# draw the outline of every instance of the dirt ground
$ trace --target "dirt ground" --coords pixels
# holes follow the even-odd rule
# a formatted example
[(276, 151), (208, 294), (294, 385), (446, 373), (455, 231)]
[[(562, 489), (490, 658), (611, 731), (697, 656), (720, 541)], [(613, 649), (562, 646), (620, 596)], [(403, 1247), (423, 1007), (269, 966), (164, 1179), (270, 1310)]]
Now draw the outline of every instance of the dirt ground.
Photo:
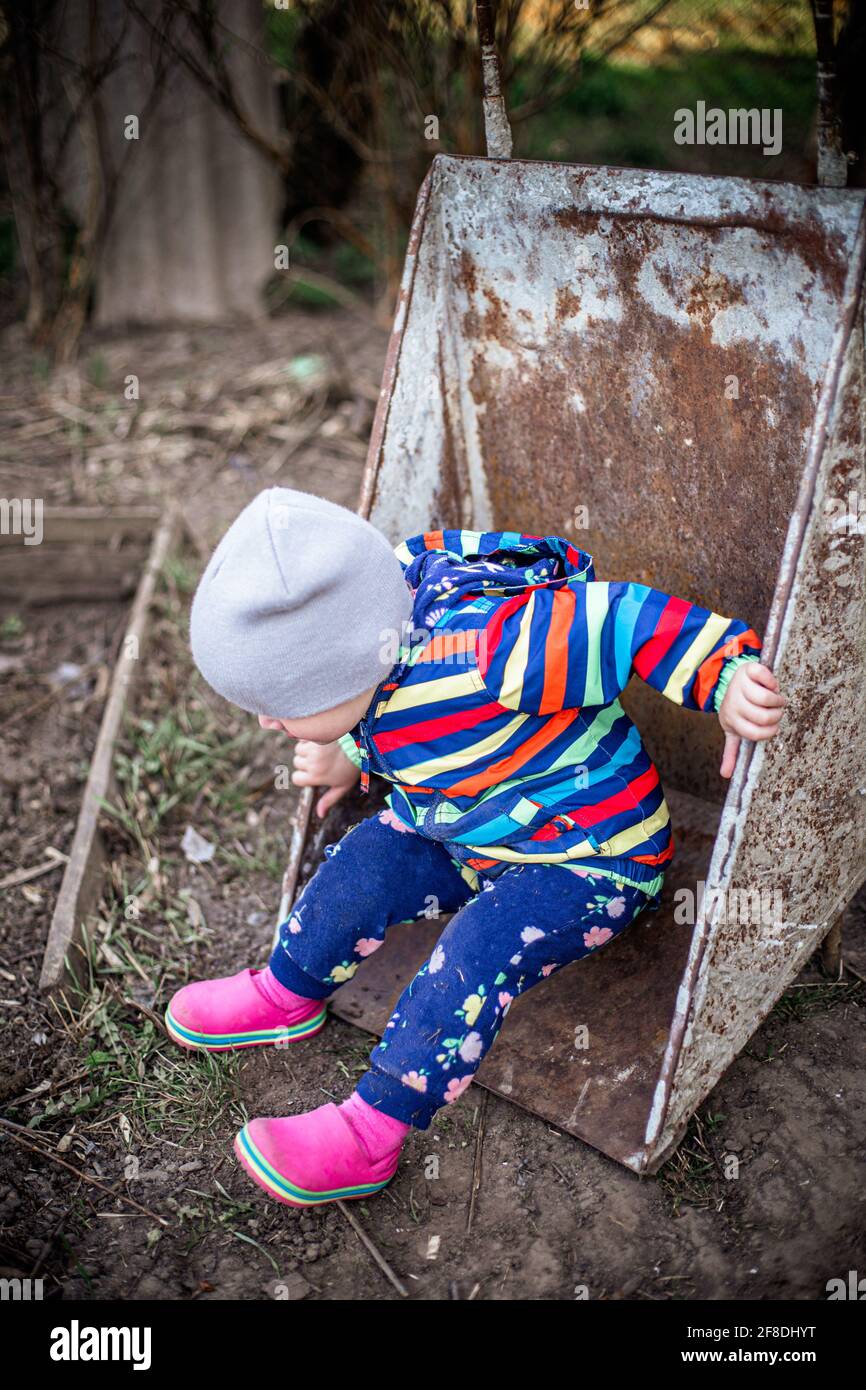
[[(277, 903), (293, 792), (276, 788), (274, 772), (288, 751), (222, 705), (194, 678), (186, 654), (185, 615), (201, 559), (225, 523), (259, 487), (280, 481), (354, 504), (384, 349), (384, 335), (357, 316), (294, 313), (250, 328), (154, 333), (89, 342), (80, 373), (50, 378), (11, 329), (2, 344), (6, 457), (2, 494), (89, 505), (180, 499), (196, 542), (174, 557), (161, 587), (152, 642), (117, 761), (118, 797), (103, 825), (112, 860), (101, 911), (92, 924), (89, 968), (81, 990), (49, 1003), (35, 989), (60, 871), (0, 891), (0, 1108), (9, 1125), (0, 1129), (0, 1266), (46, 1280), (46, 1297), (97, 1299), (388, 1299), (400, 1297), (340, 1209), (299, 1213), (270, 1202), (237, 1170), (229, 1145), (247, 1115), (293, 1113), (347, 1094), (372, 1040), (339, 1020), (295, 1049), (209, 1058), (183, 1053), (167, 1042), (159, 1020), (170, 993), (183, 981), (264, 962)], [(814, 961), (787, 993), (701, 1109), (678, 1152), (655, 1177), (640, 1179), (588, 1147), (477, 1088), (410, 1142), (393, 1185), (352, 1213), (413, 1299), (823, 1299), (827, 1280), (866, 1266), (866, 1084), (863, 1061), (866, 895), (860, 895), (846, 932), (844, 979), (828, 982)], [(108, 602), (31, 607), (8, 599), (0, 607), (0, 714), (5, 724), (0, 765), (0, 877), (67, 850), (125, 608)], [(216, 847), (208, 863), (190, 863), (180, 847), (188, 824)], [(140, 399), (128, 404), (121, 394), (129, 372), (140, 380)], [(739, 1159), (738, 1177), (727, 1178), (724, 1154)]]

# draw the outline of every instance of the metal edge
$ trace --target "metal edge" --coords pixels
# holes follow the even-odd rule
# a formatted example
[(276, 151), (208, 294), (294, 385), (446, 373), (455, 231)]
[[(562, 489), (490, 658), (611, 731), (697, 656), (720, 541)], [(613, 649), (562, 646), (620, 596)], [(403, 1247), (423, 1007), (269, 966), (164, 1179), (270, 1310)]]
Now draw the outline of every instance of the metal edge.
[[(379, 396), (370, 436), (365, 466), (360, 488), (357, 511), (365, 520), (369, 518), (381, 463), (385, 432), (389, 415), (417, 264), (417, 256), (429, 206), (433, 180), (441, 156), (437, 155), (433, 160), (419, 190), (409, 238), (393, 324), (387, 348)], [(279, 929), (288, 916), (294, 897), (313, 810), (314, 788), (303, 788), (291, 819), (289, 852), (282, 880), (280, 901), (272, 938), (272, 946), (276, 946), (279, 939)]]
[(846, 202), (866, 204), (866, 190), (853, 186), (837, 187), (784, 180), (750, 178), (737, 175), (707, 173), (687, 173), (666, 168), (623, 165), (595, 164), (555, 159), (534, 159), (526, 157), (499, 157), (484, 155), (449, 153), (438, 154), (435, 159), (446, 164), (478, 163), (491, 166), (500, 165), (503, 170), (542, 167), (554, 168), (567, 173), (609, 175), (626, 174), (654, 177), (688, 178), (695, 183), (719, 184), (724, 183), (744, 189), (770, 193), (781, 191), (791, 194), (821, 195), (824, 201), (827, 194), (835, 195), (840, 205)]

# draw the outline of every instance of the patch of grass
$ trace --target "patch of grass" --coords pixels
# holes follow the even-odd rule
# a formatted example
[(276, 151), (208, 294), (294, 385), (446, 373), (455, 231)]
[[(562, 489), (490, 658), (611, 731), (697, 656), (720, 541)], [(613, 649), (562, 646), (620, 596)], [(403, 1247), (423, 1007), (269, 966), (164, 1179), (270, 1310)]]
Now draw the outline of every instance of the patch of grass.
[(799, 1021), (829, 1012), (844, 1003), (855, 1001), (859, 1004), (864, 997), (862, 983), (858, 980), (829, 981), (807, 986), (791, 986), (776, 1003), (770, 1015), (770, 1019)]
[(187, 557), (177, 553), (167, 559), (163, 572), (163, 576), (166, 582), (170, 584), (177, 593), (188, 595), (194, 591), (198, 576), (195, 568)]
[(237, 1080), (238, 1060), (232, 1056), (217, 1058), (205, 1053), (179, 1051), (156, 1024), (152, 1011), (135, 1003), (111, 978), (103, 978), (95, 966), (92, 979), (80, 989), (66, 989), (59, 1011), (66, 1032), (84, 1058), (86, 1075), (78, 1084), (49, 1097), (41, 1111), (30, 1119), (29, 1127), (38, 1129), (57, 1119), (88, 1120), (84, 1127), (117, 1128), (123, 1116), (122, 1132), (128, 1153), (136, 1160), (128, 1167), (127, 1176), (134, 1175), (154, 1141), (169, 1136), (175, 1144), (187, 1144), (221, 1136), (247, 1118), (239, 1100)]
[(203, 704), (192, 699), (166, 711), (160, 718), (134, 717), (129, 723), (127, 745), (116, 754), (115, 772), (121, 794), (119, 803), (106, 808), (140, 846), (158, 833), (166, 821), (185, 807), (195, 805), (217, 815), (238, 815), (244, 807), (244, 796), (236, 776), (241, 754), (249, 750), (255, 734), (251, 726), (225, 743)]
[(239, 844), (234, 847), (220, 846), (217, 851), (217, 859), (239, 873), (260, 871), (276, 882), (281, 880), (284, 866), (283, 841), (275, 837), (261, 837), (257, 850), (252, 853)]
[(724, 1116), (698, 1113), (690, 1120), (686, 1134), (672, 1157), (660, 1169), (656, 1177), (659, 1187), (669, 1202), (672, 1216), (676, 1216), (684, 1204), (701, 1209), (715, 1208), (719, 1201), (719, 1185), (723, 1180), (723, 1175), (708, 1141), (709, 1136), (723, 1120)]
[(369, 1035), (364, 1039), (354, 1027), (350, 1030), (341, 1030), (340, 1041), (340, 1053), (334, 1059), (337, 1069), (348, 1083), (353, 1086), (369, 1067), (369, 1053), (377, 1044), (379, 1040), (375, 1035)]
[(349, 243), (343, 242), (336, 249), (334, 255), (334, 272), (340, 282), (355, 287), (371, 285), (375, 279), (375, 264), (355, 246)]
[(24, 623), (20, 616), (16, 614), (9, 614), (0, 624), (0, 640), (10, 640), (19, 637), (24, 633), (25, 627)]
[(46, 381), (50, 379), (53, 371), (53, 366), (51, 358), (46, 352), (36, 351), (31, 354), (31, 366), (34, 377), (38, 379)]
[(216, 1179), (213, 1192), (207, 1192), (196, 1187), (186, 1187), (183, 1192), (195, 1200), (191, 1202), (184, 1200), (177, 1205), (177, 1217), (188, 1227), (190, 1239), (187, 1249), (191, 1250), (212, 1229), (221, 1227), (237, 1235), (234, 1227), (255, 1217), (260, 1208), (256, 1195), (251, 1192), (249, 1200), (232, 1197)]
[(108, 379), (108, 365), (103, 353), (91, 353), (86, 362), (86, 375), (91, 384), (100, 389), (106, 386)]

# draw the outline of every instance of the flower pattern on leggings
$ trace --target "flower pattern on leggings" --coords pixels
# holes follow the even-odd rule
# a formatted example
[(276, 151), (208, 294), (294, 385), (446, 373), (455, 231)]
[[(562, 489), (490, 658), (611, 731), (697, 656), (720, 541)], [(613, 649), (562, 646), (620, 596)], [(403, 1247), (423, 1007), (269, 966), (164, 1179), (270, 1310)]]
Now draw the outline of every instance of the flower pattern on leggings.
[(401, 932), (425, 932), (431, 899), (448, 919), (429, 955), (396, 1004), (358, 1088), (362, 1098), (396, 1118), (424, 1129), (439, 1106), (451, 1104), (465, 1092), (514, 1002), (529, 989), (567, 966), (609, 945), (651, 901), (640, 888), (611, 877), (541, 865), (519, 865), (474, 889), (457, 869), (445, 846), (395, 826), (389, 813), (381, 813), (352, 828), (306, 886), (281, 936), (270, 966), (279, 980), (297, 993), (323, 998), (354, 977), (368, 957), (380, 949), (389, 926), (404, 923)]

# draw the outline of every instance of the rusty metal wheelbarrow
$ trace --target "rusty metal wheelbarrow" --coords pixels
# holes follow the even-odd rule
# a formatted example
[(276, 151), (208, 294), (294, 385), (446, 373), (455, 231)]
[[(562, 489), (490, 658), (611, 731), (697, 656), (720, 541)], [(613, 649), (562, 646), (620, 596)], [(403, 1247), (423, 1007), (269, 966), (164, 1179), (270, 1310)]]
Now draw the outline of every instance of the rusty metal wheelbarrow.
[[(866, 876), (866, 587), (863, 192), (559, 163), (437, 156), (419, 194), (359, 506), (392, 540), (442, 526), (564, 534), (594, 555), (600, 578), (639, 580), (743, 619), (765, 636), (765, 654), (791, 700), (781, 734), (769, 744), (743, 744), (730, 786), (718, 778), (721, 737), (717, 721), (673, 707), (635, 680), (624, 697), (667, 786), (677, 847), (660, 912), (637, 924), (609, 949), (544, 981), (516, 1003), (477, 1080), (639, 1172), (656, 1170), (680, 1139), (690, 1117), (834, 924)], [(385, 945), (334, 998), (335, 1013), (379, 1033), (401, 988), (428, 954), (441, 923), (394, 927)], [(312, 794), (305, 791), (295, 820), (280, 920), (322, 846), (370, 806), (337, 806), (318, 835), (310, 830)], [(589, 1047), (575, 1045), (579, 1025), (588, 1031)], [(494, 89), (488, 115), (502, 114)]]

